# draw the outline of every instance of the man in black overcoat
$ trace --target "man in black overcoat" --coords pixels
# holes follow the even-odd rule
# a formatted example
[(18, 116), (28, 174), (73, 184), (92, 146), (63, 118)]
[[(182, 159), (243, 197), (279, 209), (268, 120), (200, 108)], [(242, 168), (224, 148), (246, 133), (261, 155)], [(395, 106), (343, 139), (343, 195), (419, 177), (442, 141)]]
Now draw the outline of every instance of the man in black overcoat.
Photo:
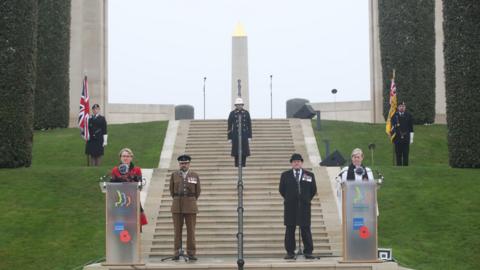
[(250, 156), (250, 152), (249, 143), (252, 137), (252, 131), (251, 120), (249, 112), (243, 108), (244, 104), (242, 98), (237, 98), (234, 103), (236, 108), (230, 112), (228, 120), (228, 126), (227, 130), (228, 136), (228, 140), (232, 145), (231, 154), (235, 159), (235, 167), (238, 167), (239, 163), (239, 159), (238, 146), (239, 148), (238, 132), (239, 118), (242, 118), (241, 136), (242, 134), (242, 156), (241, 161), (242, 167), (246, 167), (246, 157)]
[(391, 119), (391, 125), (393, 128), (393, 132), (395, 135), (393, 141), (395, 145), (396, 161), (397, 166), (408, 166), (409, 154), (409, 145), (413, 143), (414, 132), (413, 127), (413, 119), (411, 114), (406, 111), (406, 105), (404, 101), (398, 104), (397, 110)]
[(85, 152), (87, 156), (89, 166), (100, 166), (101, 158), (104, 154), (104, 148), (107, 144), (107, 137), (108, 139), (107, 130), (107, 125), (106, 120), (104, 116), (100, 115), (100, 107), (97, 103), (92, 106), (92, 115), (89, 120), (89, 135), (90, 137), (86, 144)]
[(295, 234), (296, 226), (300, 227), (304, 248), (303, 253), (306, 259), (315, 259), (312, 255), (313, 249), (313, 243), (311, 231), (311, 201), (317, 193), (315, 178), (313, 173), (302, 168), (303, 164), (303, 159), (301, 155), (296, 153), (291, 156), (290, 163), (293, 168), (282, 173), (279, 186), (279, 191), (284, 200), (284, 225), (286, 226), (285, 239), (285, 248), (287, 252), (285, 259), (295, 259), (295, 247), (296, 249)]

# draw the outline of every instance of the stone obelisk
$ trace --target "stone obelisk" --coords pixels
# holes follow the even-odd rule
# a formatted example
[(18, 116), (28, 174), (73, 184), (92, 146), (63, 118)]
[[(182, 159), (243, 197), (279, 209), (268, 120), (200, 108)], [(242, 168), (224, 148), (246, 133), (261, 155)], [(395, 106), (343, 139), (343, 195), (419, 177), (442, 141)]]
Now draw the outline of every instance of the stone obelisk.
[(248, 63), (248, 47), (247, 36), (243, 27), (240, 23), (238, 23), (233, 34), (232, 39), (232, 81), (231, 83), (232, 87), (231, 104), (232, 110), (234, 107), (234, 102), (237, 97), (239, 97), (239, 79), (240, 81), (240, 91), (241, 97), (244, 102), (244, 108), (249, 110), (249, 96)]

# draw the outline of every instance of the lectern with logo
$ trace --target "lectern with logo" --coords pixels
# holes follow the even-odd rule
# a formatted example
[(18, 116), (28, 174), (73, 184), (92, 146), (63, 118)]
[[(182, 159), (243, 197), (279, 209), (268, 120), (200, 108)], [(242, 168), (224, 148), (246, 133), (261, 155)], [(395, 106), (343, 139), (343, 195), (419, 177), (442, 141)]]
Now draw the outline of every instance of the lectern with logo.
[(103, 183), (103, 189), (106, 194), (106, 262), (102, 265), (143, 265), (140, 254), (140, 228), (139, 224), (140, 206), (140, 198), (139, 193), (140, 187), (139, 183), (125, 182), (120, 183)]
[(344, 241), (343, 246), (343, 256), (344, 262), (378, 262), (377, 251), (377, 200), (376, 195), (377, 185), (377, 181), (347, 181), (342, 184), (343, 196), (343, 237)]

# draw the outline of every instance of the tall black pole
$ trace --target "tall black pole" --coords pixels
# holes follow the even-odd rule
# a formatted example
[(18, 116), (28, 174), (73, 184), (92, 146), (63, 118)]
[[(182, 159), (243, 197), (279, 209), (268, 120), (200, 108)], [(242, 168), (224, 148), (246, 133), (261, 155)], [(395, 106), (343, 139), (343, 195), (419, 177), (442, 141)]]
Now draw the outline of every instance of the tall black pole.
[(237, 96), (240, 97), (242, 97), (241, 92), (241, 80), (239, 79), (237, 80), (238, 86), (238, 92)]
[(272, 78), (273, 80), (273, 75), (270, 75), (270, 95), (271, 111), (271, 119), (273, 119), (273, 91), (272, 88), (273, 90), (273, 85)]
[(204, 120), (206, 119), (205, 114), (206, 103), (205, 102), (205, 94), (206, 96), (205, 89), (205, 84), (207, 77), (204, 77), (203, 80), (203, 110), (204, 108), (203, 112)]
[(242, 115), (243, 114), (239, 113), (238, 127), (237, 126), (238, 132), (238, 180), (237, 184), (238, 200), (238, 206), (237, 210), (238, 216), (238, 222), (237, 245), (237, 250), (238, 256), (237, 261), (238, 269), (243, 270), (244, 263), (243, 252), (243, 214), (244, 210), (243, 205), (243, 181), (242, 172), (243, 168), (242, 165), (243, 161), (242, 148)]

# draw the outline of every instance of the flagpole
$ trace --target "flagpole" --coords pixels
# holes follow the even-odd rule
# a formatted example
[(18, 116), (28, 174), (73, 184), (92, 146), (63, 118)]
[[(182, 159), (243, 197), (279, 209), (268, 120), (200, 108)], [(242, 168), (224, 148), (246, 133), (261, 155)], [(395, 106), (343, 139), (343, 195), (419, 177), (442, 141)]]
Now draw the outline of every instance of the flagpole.
[[(392, 139), (391, 143), (392, 141), (392, 166), (395, 166), (395, 158), (396, 160), (395, 153), (395, 144)], [(395, 69), (393, 69), (392, 79), (394, 82), (395, 78)], [(398, 95), (397, 98), (398, 100)]]

